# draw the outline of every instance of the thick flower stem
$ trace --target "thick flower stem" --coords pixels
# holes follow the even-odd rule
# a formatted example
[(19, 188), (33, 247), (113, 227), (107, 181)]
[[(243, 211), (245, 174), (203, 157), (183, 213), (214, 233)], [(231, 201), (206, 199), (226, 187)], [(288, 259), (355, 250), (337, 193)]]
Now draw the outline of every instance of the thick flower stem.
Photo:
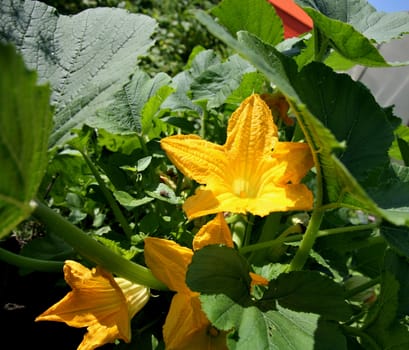
[[(259, 250), (269, 248), (273, 248), (281, 245), (285, 243), (301, 241), (303, 234), (298, 234), (298, 227), (290, 227), (294, 229), (294, 232), (289, 232), (292, 233), (288, 235), (288, 230), (284, 231), (277, 239), (257, 243), (240, 248), (239, 251), (243, 254), (250, 252), (255, 252)], [(378, 224), (365, 224), (363, 225), (359, 225), (346, 227), (327, 229), (323, 230), (319, 230), (316, 238), (325, 237), (329, 236), (347, 233), (360, 232), (366, 230), (374, 229), (378, 227)], [(380, 242), (384, 239), (381, 237), (373, 237), (359, 242), (359, 247), (362, 247), (375, 244)], [(350, 248), (355, 249), (355, 245), (351, 244)]]
[(308, 258), (311, 250), (316, 239), (318, 235), (319, 230), (324, 214), (324, 210), (317, 209), (313, 211), (309, 224), (306, 231), (303, 236), (301, 243), (290, 265), (289, 270), (294, 271), (301, 270)]
[(31, 204), (34, 208), (34, 216), (46, 225), (47, 228), (62, 239), (71, 246), (81, 255), (85, 258), (106, 269), (109, 271), (134, 283), (141, 284), (153, 289), (162, 290), (168, 289), (163, 283), (157, 280), (149, 269), (143, 266), (130, 261), (115, 253), (108, 248), (99, 243), (89, 236), (84, 232), (54, 211), (42, 203), (33, 201)]

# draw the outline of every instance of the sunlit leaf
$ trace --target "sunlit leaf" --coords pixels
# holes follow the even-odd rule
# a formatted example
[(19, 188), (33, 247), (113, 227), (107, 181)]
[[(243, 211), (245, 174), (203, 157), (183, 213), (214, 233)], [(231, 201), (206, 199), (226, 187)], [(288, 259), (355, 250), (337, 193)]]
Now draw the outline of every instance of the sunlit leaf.
[(245, 30), (255, 35), (268, 44), (275, 45), (281, 42), (284, 38), (284, 34), (283, 25), (281, 19), (276, 13), (273, 6), (266, 1), (262, 0), (224, 0), (217, 6), (212, 9), (211, 13), (217, 17), (222, 25), (226, 27), (233, 36), (240, 30)]
[[(87, 10), (72, 16), (59, 15), (55, 9), (37, 1), (5, 0), (0, 2), (0, 40), (14, 43), (23, 56), (28, 67), (37, 70), (40, 81), (49, 81), (52, 88), (52, 102), (56, 109), (53, 129), (50, 140), (50, 146), (61, 144), (68, 138), (71, 129), (77, 128), (94, 116), (97, 110), (108, 105), (113, 99), (115, 93), (121, 89), (135, 69), (138, 57), (146, 53), (153, 42), (151, 36), (155, 28), (155, 21), (146, 15), (131, 14), (124, 10), (116, 8), (98, 8)], [(98, 119), (93, 119), (93, 126), (98, 127)]]
[(148, 74), (138, 69), (133, 75), (130, 82), (121, 87), (119, 91), (115, 93), (112, 100), (108, 106), (97, 111), (95, 116), (86, 120), (87, 124), (96, 125), (112, 133), (123, 133), (125, 134), (135, 132), (142, 133), (142, 115), (143, 109), (148, 100), (153, 97), (160, 88), (170, 83), (171, 79), (164, 73), (157, 74), (154, 78), (150, 78)]
[(13, 47), (0, 44), (0, 154), (1, 164), (0, 187), (0, 238), (5, 237), (16, 225), (29, 216), (32, 209), (28, 203), (35, 198), (48, 162), (47, 148), (50, 131), (52, 127), (52, 110), (49, 103), (50, 99), (50, 90), (48, 86), (37, 86), (37, 73), (26, 69), (22, 59), (15, 51)]
[(366, 0), (339, 0), (335, 1), (327, 0), (294, 0), (301, 6), (306, 8), (308, 7), (320, 12), (329, 18), (341, 21), (350, 24), (358, 31), (368, 38), (372, 39), (378, 43), (387, 42), (392, 39), (400, 37), (405, 33), (409, 32), (409, 13), (405, 12), (379, 12)]

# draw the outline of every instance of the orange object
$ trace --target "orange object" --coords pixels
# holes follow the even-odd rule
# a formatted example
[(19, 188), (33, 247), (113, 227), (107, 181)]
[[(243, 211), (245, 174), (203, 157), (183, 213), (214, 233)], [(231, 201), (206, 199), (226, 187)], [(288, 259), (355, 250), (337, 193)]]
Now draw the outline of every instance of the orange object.
[(312, 29), (313, 23), (310, 17), (296, 4), (291, 0), (268, 0), (275, 8), (276, 12), (281, 18), (283, 22), (284, 26), (284, 34), (286, 38), (297, 36), (308, 31)]

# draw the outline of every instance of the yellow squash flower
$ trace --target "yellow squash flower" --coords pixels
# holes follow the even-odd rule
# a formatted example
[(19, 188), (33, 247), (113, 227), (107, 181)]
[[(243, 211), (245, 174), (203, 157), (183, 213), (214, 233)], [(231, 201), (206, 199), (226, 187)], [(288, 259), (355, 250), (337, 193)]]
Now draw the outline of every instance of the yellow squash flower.
[(131, 338), (130, 320), (148, 301), (150, 294), (149, 288), (131, 282), (122, 278), (115, 278), (108, 272), (99, 267), (89, 269), (77, 262), (68, 260), (64, 266), (64, 275), (65, 279), (72, 289), (65, 297), (36, 318), (36, 321), (52, 321), (63, 322), (72, 327), (87, 327), (87, 332), (77, 350), (91, 350), (108, 343), (113, 343), (117, 338), (129, 342)]
[(161, 145), (170, 159), (180, 171), (202, 185), (195, 194), (187, 199), (183, 207), (189, 219), (220, 212), (249, 213), (261, 216), (265, 216), (271, 212), (295, 210), (308, 210), (312, 208), (313, 198), (311, 191), (304, 185), (299, 183), (313, 165), (311, 153), (308, 145), (304, 143), (284, 142), (278, 141), (278, 131), (273, 119), (269, 108), (259, 95), (253, 94), (242, 102), (238, 109), (232, 114), (228, 124), (227, 133), (227, 140), (223, 146), (212, 143), (202, 139), (196, 135), (178, 135), (167, 137), (161, 140)]
[[(167, 285), (169, 289), (176, 292), (172, 300), (163, 330), (164, 339), (167, 350), (213, 350), (226, 349), (226, 334), (215, 329), (202, 311), (198, 293), (190, 290), (185, 281), (187, 270), (193, 256), (193, 251), (174, 242), (164, 239), (147, 237), (145, 241), (145, 259), (146, 263), (156, 277)], [(207, 245), (216, 244), (223, 244), (229, 247), (233, 247), (231, 233), (224, 219), (223, 214), (219, 213), (214, 219), (202, 227), (196, 235), (193, 242), (194, 251)], [(268, 283), (263, 277), (252, 274), (252, 278), (256, 284), (264, 284)]]

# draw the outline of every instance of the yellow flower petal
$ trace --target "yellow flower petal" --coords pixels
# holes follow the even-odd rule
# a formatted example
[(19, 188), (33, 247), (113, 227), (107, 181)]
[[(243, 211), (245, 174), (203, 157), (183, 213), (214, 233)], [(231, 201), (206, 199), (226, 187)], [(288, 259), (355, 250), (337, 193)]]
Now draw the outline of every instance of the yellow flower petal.
[(184, 203), (183, 208), (189, 219), (191, 219), (217, 212), (226, 212), (243, 213), (250, 212), (256, 215), (265, 216), (272, 212), (295, 210), (310, 210), (313, 202), (313, 197), (311, 192), (305, 185), (299, 184), (291, 184), (278, 187), (273, 184), (269, 184), (262, 187), (256, 198), (242, 198), (230, 193), (221, 193), (216, 198), (213, 192), (200, 188), (196, 191), (195, 195), (188, 198)]
[(224, 332), (220, 332), (215, 329), (212, 331), (212, 326), (201, 309), (201, 305), (198, 296), (192, 296), (188, 294), (178, 293), (173, 297), (168, 315), (167, 316), (163, 331), (164, 339), (167, 350), (221, 350), (227, 349), (226, 342), (226, 337)]
[(224, 218), (223, 213), (219, 213), (213, 220), (209, 221), (206, 225), (202, 226), (198, 233), (195, 236), (193, 242), (193, 250), (197, 250), (202, 248), (205, 246), (213, 244), (223, 244), (229, 247), (234, 247), (231, 233), (229, 228)]
[(87, 332), (77, 350), (91, 350), (120, 338), (128, 343), (131, 337), (130, 320), (136, 309), (140, 309), (149, 300), (149, 291), (147, 287), (136, 285), (130, 286), (129, 282), (123, 285), (126, 296), (112, 275), (99, 267), (90, 270), (76, 261), (66, 261), (64, 267), (64, 275), (65, 279), (72, 289), (65, 297), (36, 318), (36, 321), (51, 321), (64, 322), (71, 327), (87, 327)]
[(162, 146), (173, 163), (187, 176), (192, 178), (204, 186), (200, 187), (193, 196), (187, 199), (183, 207), (189, 219), (205, 215), (226, 211), (237, 213), (250, 213), (263, 216), (275, 211), (302, 210), (308, 210), (312, 208), (313, 201), (311, 192), (304, 186), (296, 186), (313, 164), (311, 154), (308, 146), (300, 143), (279, 142), (277, 129), (268, 106), (258, 95), (250, 95), (232, 115), (229, 121), (227, 132), (227, 139), (225, 145), (221, 146), (213, 144), (193, 135), (183, 136), (173, 136), (165, 138), (161, 141)]
[(226, 159), (223, 147), (219, 145), (208, 142), (195, 135), (176, 135), (161, 139), (161, 146), (166, 152), (169, 158), (178, 169), (187, 176), (202, 184), (213, 182), (217, 183), (224, 180), (225, 175), (222, 170), (227, 164), (220, 166)]
[(145, 286), (133, 283), (123, 278), (117, 277), (116, 276), (115, 281), (122, 291), (126, 299), (128, 307), (128, 318), (131, 319), (145, 306), (149, 299), (150, 295), (150, 290)]
[(286, 142), (278, 142), (272, 153), (272, 157), (277, 161), (277, 163), (285, 164), (285, 170), (283, 174), (280, 183), (286, 183), (290, 182), (294, 184), (299, 183), (311, 168), (314, 164), (314, 163), (309, 145), (304, 143)]
[(145, 245), (144, 249), (145, 255), (145, 262), (155, 276), (172, 290), (178, 292), (182, 292), (189, 293), (190, 291), (185, 282), (185, 277), (188, 266), (190, 264), (193, 254), (192, 250), (181, 246), (172, 241), (156, 238), (149, 237), (144, 240)]

